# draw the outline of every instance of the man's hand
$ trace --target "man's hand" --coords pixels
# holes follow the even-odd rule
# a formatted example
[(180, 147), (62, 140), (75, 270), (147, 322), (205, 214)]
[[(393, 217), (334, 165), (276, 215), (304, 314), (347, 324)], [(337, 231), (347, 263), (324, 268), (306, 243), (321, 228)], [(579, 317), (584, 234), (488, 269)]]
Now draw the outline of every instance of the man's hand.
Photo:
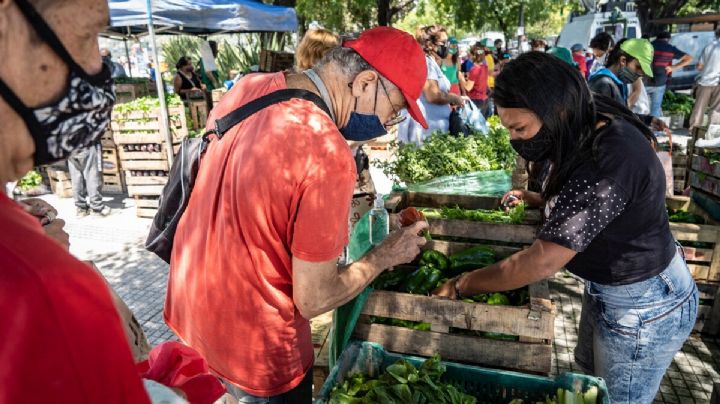
[(420, 252), (420, 247), (424, 246), (427, 240), (419, 234), (430, 226), (424, 220), (413, 224), (390, 233), (386, 239), (373, 252), (375, 257), (377, 257), (380, 267), (386, 269), (394, 266), (408, 263), (415, 259)]
[(58, 212), (54, 207), (42, 199), (36, 198), (30, 198), (19, 201), (22, 208), (31, 215), (39, 219), (42, 225), (46, 225), (53, 221), (57, 216)]
[(43, 227), (46, 235), (61, 245), (65, 250), (69, 250), (70, 244), (69, 239), (69, 235), (64, 230), (65, 222), (61, 219), (56, 219), (51, 222)]
[(659, 131), (663, 131), (668, 137), (672, 136), (672, 133), (670, 129), (664, 121), (656, 117), (653, 117), (651, 123), (654, 129), (658, 130)]

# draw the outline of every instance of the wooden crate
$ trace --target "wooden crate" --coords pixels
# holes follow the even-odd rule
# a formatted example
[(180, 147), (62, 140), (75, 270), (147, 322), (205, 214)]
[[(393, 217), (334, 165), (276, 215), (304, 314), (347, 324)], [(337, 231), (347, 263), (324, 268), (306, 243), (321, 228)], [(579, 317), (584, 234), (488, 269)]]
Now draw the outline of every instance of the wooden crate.
[[(554, 335), (555, 307), (550, 298), (547, 282), (543, 281), (529, 286), (530, 304), (521, 307), (489, 305), (393, 292), (377, 291), (372, 293), (363, 309), (360, 321), (354, 332), (356, 338), (380, 343), (390, 351), (427, 356), (439, 352), (443, 358), (494, 367), (546, 374), (551, 371), (552, 342)], [(534, 242), (540, 212), (529, 210), (524, 224), (498, 224), (459, 220), (429, 219), (430, 233), (434, 238), (423, 248), (437, 250), (449, 255), (477, 245), (489, 245), (502, 259)], [(495, 209), (500, 199), (495, 197), (459, 196), (407, 192), (392, 196), (389, 202), (396, 210), (408, 206), (428, 207), (457, 206), (467, 209)], [(370, 322), (368, 316), (373, 316), (431, 323), (431, 331), (421, 331)], [(450, 328), (512, 335), (518, 337), (518, 341), (506, 341), (450, 333)], [(462, 242), (439, 240), (443, 237), (460, 238), (467, 240)]]
[(127, 192), (125, 188), (124, 176), (122, 172), (118, 172), (117, 174), (111, 174), (103, 173), (103, 193), (120, 194)]
[(113, 139), (113, 135), (112, 131), (110, 127), (108, 127), (108, 128), (103, 134), (101, 137), (101, 142), (102, 148), (114, 148), (117, 146), (116, 145)]
[(206, 127), (208, 112), (207, 102), (203, 99), (201, 100), (189, 100), (189, 106), (192, 123), (192, 129), (196, 130), (203, 129)]
[(118, 174), (120, 171), (120, 162), (117, 149), (114, 147), (102, 147), (102, 170), (104, 174)]
[(694, 330), (708, 335), (717, 336), (720, 332), (720, 284), (716, 283), (697, 282), (699, 292), (700, 304), (698, 307), (698, 315)]
[(147, 196), (143, 195), (135, 195), (136, 213), (138, 217), (147, 218), (153, 218), (157, 212), (159, 205), (159, 198), (155, 197), (151, 198)]
[(126, 103), (127, 102), (132, 101), (138, 98), (144, 97), (149, 95), (149, 83), (135, 83), (115, 84), (116, 104)]
[[(450, 300), (441, 298), (383, 291), (372, 292), (362, 311), (362, 315), (352, 335), (357, 338), (382, 344), (387, 350), (415, 355), (430, 356), (438, 352), (444, 359), (471, 363), (492, 367), (544, 374), (551, 373), (552, 340), (554, 336), (555, 307), (550, 299), (547, 280), (529, 286), (530, 302), (527, 306), (501, 306)], [(431, 323), (431, 331), (422, 331), (370, 322), (367, 316), (373, 316)], [(504, 334), (518, 336), (519, 341), (508, 341), (450, 333), (450, 328)]]
[(214, 104), (218, 103), (227, 92), (228, 90), (224, 87), (221, 88), (212, 90), (211, 94), (213, 103)]
[[(161, 117), (159, 109), (147, 113), (138, 111), (126, 113), (120, 113), (115, 110), (112, 117), (111, 126), (114, 142), (119, 145), (126, 144), (160, 144), (165, 143), (165, 136), (162, 132)], [(185, 113), (184, 107), (173, 107), (169, 109), (169, 120), (173, 143), (178, 143), (188, 135), (188, 125)]]
[(50, 186), (53, 193), (58, 196), (62, 198), (68, 198), (73, 196), (73, 189), (69, 171), (63, 170), (53, 167), (48, 167), (46, 171), (50, 182)]
[(681, 244), (684, 242), (694, 242), (709, 243), (711, 248), (699, 248), (683, 246), (687, 261), (694, 278), (698, 281), (720, 281), (720, 226), (712, 225), (702, 225), (682, 223), (670, 223), (670, 229), (673, 235)]
[(686, 188), (688, 159), (687, 155), (675, 153), (672, 157), (673, 174), (674, 184), (674, 188), (673, 190), (675, 194), (682, 194)]

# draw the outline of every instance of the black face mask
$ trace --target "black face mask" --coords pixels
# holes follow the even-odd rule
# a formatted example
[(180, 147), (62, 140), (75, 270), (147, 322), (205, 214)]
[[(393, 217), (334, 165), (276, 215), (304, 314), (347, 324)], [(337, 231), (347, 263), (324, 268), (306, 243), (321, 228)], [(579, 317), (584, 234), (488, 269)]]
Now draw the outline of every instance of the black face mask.
[(522, 140), (511, 140), (510, 142), (515, 151), (523, 158), (528, 161), (534, 162), (546, 159), (550, 153), (552, 146), (551, 135), (544, 124), (533, 138)]
[(448, 47), (445, 45), (437, 45), (435, 53), (442, 59), (444, 59), (448, 54)]
[(101, 72), (95, 75), (89, 75), (72, 58), (57, 36), (37, 11), (25, 0), (14, 1), (27, 20), (34, 28), (40, 38), (47, 43), (70, 69), (66, 93), (54, 101), (44, 106), (31, 108), (24, 104), (14, 91), (10, 89), (2, 78), (0, 78), (0, 95), (23, 120), (34, 141), (35, 147), (34, 161), (36, 165), (48, 164), (67, 158), (73, 151), (94, 144), (109, 125), (113, 105), (115, 101), (114, 86), (109, 68), (104, 62)]

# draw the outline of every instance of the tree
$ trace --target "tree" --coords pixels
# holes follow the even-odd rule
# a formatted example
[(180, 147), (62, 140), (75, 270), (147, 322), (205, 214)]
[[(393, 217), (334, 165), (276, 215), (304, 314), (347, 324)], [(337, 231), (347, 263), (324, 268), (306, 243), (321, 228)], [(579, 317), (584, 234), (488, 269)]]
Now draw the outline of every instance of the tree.
[(720, 9), (720, 0), (636, 0), (637, 9), (637, 13), (640, 20), (642, 33), (653, 36), (666, 28), (665, 26), (649, 22), (656, 19), (674, 17), (680, 14), (687, 14), (688, 11), (693, 14), (713, 10), (716, 12)]
[(405, 15), (415, 7), (415, 0), (296, 0), (296, 8), (299, 18), (307, 22), (317, 21), (325, 27), (338, 32), (359, 31), (364, 30), (376, 25), (389, 26)]

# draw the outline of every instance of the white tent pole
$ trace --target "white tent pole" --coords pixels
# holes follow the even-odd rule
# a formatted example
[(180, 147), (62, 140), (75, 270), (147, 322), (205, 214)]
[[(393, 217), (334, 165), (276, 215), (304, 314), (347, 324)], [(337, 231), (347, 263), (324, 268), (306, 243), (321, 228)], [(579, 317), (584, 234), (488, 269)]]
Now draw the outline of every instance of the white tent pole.
[(160, 105), (161, 123), (165, 136), (166, 142), (169, 165), (172, 165), (174, 157), (173, 152), (174, 152), (172, 134), (169, 125), (169, 115), (166, 102), (164, 84), (162, 77), (154, 28), (153, 15), (152, 0), (146, 0), (147, 13), (148, 19), (148, 29), (155, 66), (155, 78)]

